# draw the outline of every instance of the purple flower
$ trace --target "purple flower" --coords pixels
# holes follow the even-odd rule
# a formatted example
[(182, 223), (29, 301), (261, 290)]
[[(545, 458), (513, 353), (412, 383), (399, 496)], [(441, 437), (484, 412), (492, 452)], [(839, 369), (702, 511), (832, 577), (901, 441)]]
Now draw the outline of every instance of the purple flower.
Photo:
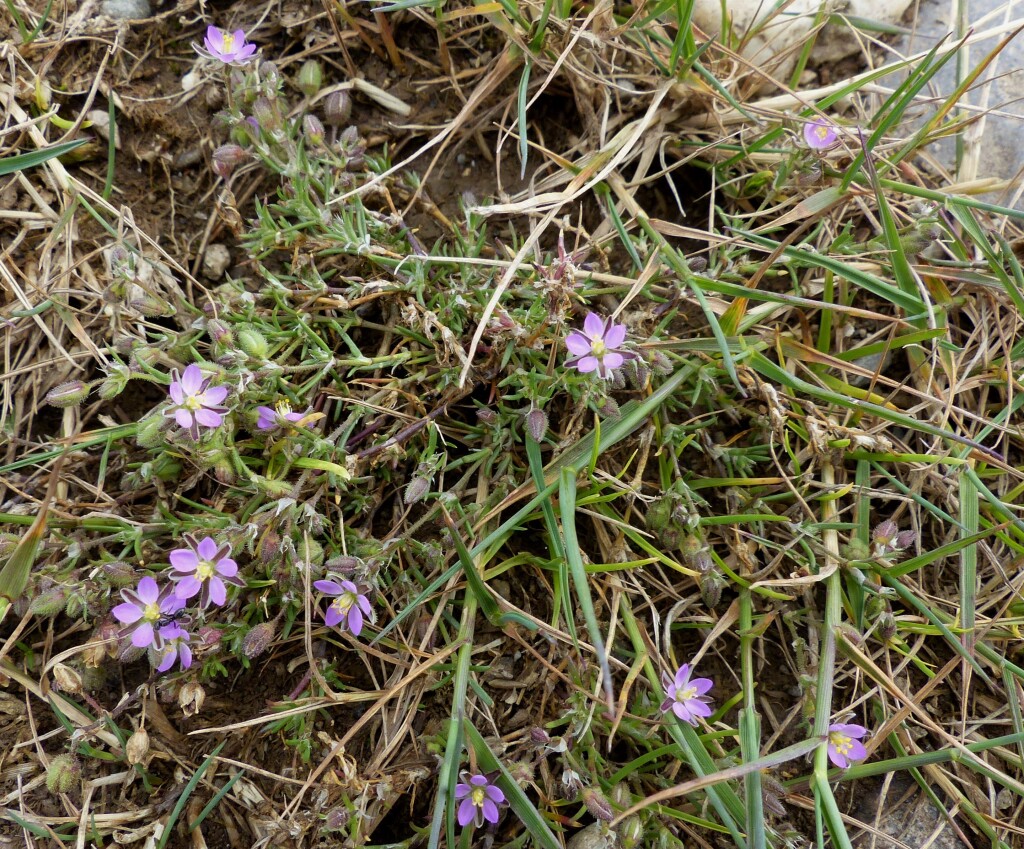
[(131, 635), (131, 643), (138, 648), (154, 647), (159, 650), (163, 645), (163, 638), (156, 627), (161, 618), (175, 613), (184, 607), (184, 601), (174, 595), (173, 586), (169, 584), (160, 589), (153, 577), (145, 577), (140, 580), (136, 590), (122, 589), (120, 593), (125, 602), (116, 606), (111, 611), (114, 617), (123, 624), (129, 626), (121, 630), (121, 637)]
[(499, 818), (499, 805), (505, 802), (504, 793), (492, 783), (492, 778), (481, 774), (470, 775), (464, 771), (460, 776), (465, 783), (457, 783), (455, 790), (455, 800), (462, 800), (457, 810), (457, 820), (460, 826), (465, 828), (471, 821), (478, 827), (482, 827), (485, 821), (492, 824), (497, 823)]
[(244, 582), (238, 575), (238, 565), (228, 556), (232, 552), (227, 544), (218, 546), (212, 538), (206, 537), (198, 541), (193, 535), (185, 534), (184, 539), (189, 548), (173, 550), (168, 557), (174, 571), (170, 579), (176, 583), (175, 593), (179, 599), (189, 599), (199, 594), (199, 608), (205, 608), (211, 603), (222, 606), (226, 600), (226, 585), (244, 586)]
[(236, 30), (232, 33), (220, 30), (217, 26), (209, 25), (204, 40), (204, 48), (195, 47), (200, 54), (227, 64), (246, 64), (256, 51), (256, 45), (247, 41), (243, 29)]
[(867, 752), (865, 747), (860, 741), (868, 732), (865, 727), (854, 724), (835, 723), (830, 725), (828, 729), (828, 737), (827, 754), (833, 764), (842, 769), (848, 768), (851, 761), (862, 760), (867, 757)]
[(596, 372), (602, 378), (608, 379), (612, 370), (621, 366), (626, 360), (637, 358), (636, 354), (620, 348), (625, 339), (627, 327), (623, 324), (613, 324), (610, 319), (603, 319), (595, 313), (588, 313), (585, 319), (583, 332), (573, 331), (566, 338), (566, 347), (573, 356), (566, 361), (566, 366), (577, 368), (582, 373)]
[(187, 670), (192, 664), (192, 653), (188, 643), (190, 636), (178, 622), (172, 622), (159, 629), (159, 635), (163, 643), (163, 648), (159, 650), (161, 654), (161, 661), (157, 668), (157, 672), (166, 672), (172, 667), (176, 659), (180, 659), (180, 667)]
[(349, 631), (355, 636), (359, 635), (363, 627), (364, 617), (372, 617), (372, 611), (369, 599), (360, 592), (356, 584), (348, 579), (338, 582), (331, 580), (314, 581), (314, 587), (325, 595), (337, 597), (329, 606), (324, 616), (326, 625), (334, 627), (344, 620)]
[(689, 664), (683, 664), (672, 679), (663, 674), (663, 681), (667, 697), (661, 705), (662, 712), (670, 709), (678, 718), (695, 726), (698, 726), (698, 717), (709, 717), (712, 712), (711, 702), (704, 695), (713, 687), (713, 680), (705, 678), (690, 679), (691, 670)]
[(263, 432), (277, 428), (281, 423), (281, 419), (290, 422), (299, 422), (305, 417), (304, 413), (293, 412), (287, 402), (279, 402), (276, 409), (265, 406), (257, 407), (258, 418), (256, 427)]
[(220, 426), (223, 421), (223, 415), (228, 412), (227, 408), (220, 405), (229, 392), (226, 387), (210, 387), (210, 378), (204, 379), (198, 366), (192, 364), (187, 366), (180, 378), (176, 369), (171, 371), (172, 381), (169, 388), (169, 394), (174, 406), (164, 413), (168, 416), (173, 415), (178, 425), (189, 432), (193, 439), (199, 440), (199, 425), (212, 429)]
[(819, 118), (803, 125), (803, 133), (805, 142), (813, 151), (826, 151), (838, 144), (838, 138), (835, 126), (824, 119)]

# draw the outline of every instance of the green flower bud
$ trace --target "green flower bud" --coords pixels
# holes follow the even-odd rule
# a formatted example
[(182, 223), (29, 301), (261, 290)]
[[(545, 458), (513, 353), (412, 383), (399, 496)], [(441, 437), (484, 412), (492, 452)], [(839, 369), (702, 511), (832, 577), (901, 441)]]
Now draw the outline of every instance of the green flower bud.
[(161, 429), (166, 420), (164, 416), (159, 414), (153, 414), (142, 419), (138, 424), (136, 430), (136, 442), (140, 447), (149, 449), (157, 446), (162, 443), (163, 439)]
[(311, 147), (318, 147), (324, 144), (325, 132), (322, 122), (314, 115), (308, 113), (303, 119), (303, 128), (307, 143)]
[(322, 68), (319, 62), (314, 59), (309, 59), (301, 66), (298, 77), (298, 88), (308, 97), (313, 97), (320, 91), (323, 80), (323, 75)]
[(254, 359), (261, 360), (267, 360), (270, 348), (266, 338), (254, 327), (248, 324), (239, 326), (237, 333), (238, 344), (242, 351)]
[(111, 400), (121, 394), (125, 389), (131, 377), (131, 373), (127, 366), (117, 363), (113, 363), (108, 368), (108, 372), (107, 376), (101, 383), (98, 392), (99, 396), (104, 400)]
[(67, 592), (64, 587), (54, 586), (36, 595), (29, 604), (29, 612), (34, 615), (42, 617), (48, 617), (55, 616), (63, 610), (67, 601)]
[(77, 406), (89, 395), (90, 385), (80, 380), (73, 380), (61, 384), (51, 389), (45, 396), (45, 402), (57, 408), (65, 408)]
[(67, 793), (79, 784), (81, 777), (81, 765), (72, 755), (64, 753), (52, 759), (46, 775), (46, 787), (53, 793)]
[(347, 90), (333, 91), (326, 99), (324, 107), (325, 120), (331, 126), (337, 128), (347, 123), (351, 115), (352, 109), (351, 95)]

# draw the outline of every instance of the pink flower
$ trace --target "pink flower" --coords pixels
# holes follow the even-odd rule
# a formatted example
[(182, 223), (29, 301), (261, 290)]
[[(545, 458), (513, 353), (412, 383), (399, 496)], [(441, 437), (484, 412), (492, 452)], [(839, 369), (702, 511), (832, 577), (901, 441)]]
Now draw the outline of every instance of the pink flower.
[(854, 724), (835, 723), (830, 725), (828, 729), (828, 737), (827, 754), (833, 764), (842, 769), (848, 768), (851, 761), (862, 760), (867, 757), (867, 752), (865, 747), (860, 741), (868, 732), (865, 727)]
[(189, 432), (193, 439), (199, 440), (199, 425), (212, 429), (220, 426), (228, 409), (220, 405), (228, 393), (228, 388), (219, 386), (211, 387), (209, 378), (204, 379), (198, 365), (190, 364), (184, 371), (180, 378), (176, 369), (171, 371), (172, 381), (169, 388), (169, 394), (174, 406), (164, 413), (168, 416), (173, 416), (178, 425)]
[(173, 614), (184, 608), (184, 602), (173, 594), (173, 586), (169, 584), (160, 589), (153, 577), (145, 577), (140, 580), (136, 590), (122, 589), (120, 593), (125, 602), (116, 606), (111, 611), (113, 616), (121, 623), (128, 626), (121, 631), (121, 637), (131, 635), (131, 643), (138, 648), (154, 647), (158, 650), (163, 647), (163, 638), (157, 629), (162, 618)]
[(803, 125), (803, 132), (805, 143), (814, 151), (827, 151), (838, 144), (838, 138), (835, 126), (823, 119), (819, 118)]
[(349, 580), (336, 581), (330, 580), (321, 580), (313, 583), (315, 588), (326, 595), (336, 597), (324, 615), (326, 625), (333, 628), (344, 620), (348, 629), (354, 636), (358, 636), (362, 629), (365, 617), (372, 617), (372, 609), (368, 598), (360, 592), (356, 584)]
[(262, 431), (272, 430), (280, 426), (282, 420), (290, 422), (297, 422), (302, 420), (306, 414), (292, 411), (286, 402), (279, 402), (276, 409), (265, 406), (257, 407), (258, 418), (257, 423), (257, 428)]
[(236, 30), (232, 33), (220, 30), (217, 26), (209, 25), (204, 40), (204, 48), (195, 47), (200, 54), (227, 64), (246, 64), (256, 51), (256, 45), (247, 41), (243, 29)]
[(161, 657), (161, 661), (157, 668), (157, 672), (166, 672), (172, 667), (176, 659), (180, 659), (180, 667), (187, 670), (192, 664), (192, 653), (188, 643), (190, 636), (178, 622), (172, 622), (159, 629), (159, 635), (163, 644), (163, 648), (159, 650)]
[(179, 599), (190, 599), (199, 594), (199, 607), (204, 608), (210, 604), (223, 605), (226, 600), (226, 585), (245, 586), (244, 582), (238, 575), (238, 564), (228, 556), (231, 552), (228, 545), (218, 546), (212, 538), (206, 537), (198, 541), (193, 535), (185, 534), (184, 539), (189, 548), (175, 550), (170, 553), (169, 558), (173, 571), (170, 579), (176, 583), (175, 593)]
[(482, 774), (469, 775), (464, 771), (460, 777), (464, 779), (464, 783), (457, 783), (455, 790), (455, 800), (462, 800), (457, 810), (457, 821), (462, 828), (466, 826), (473, 821), (477, 827), (482, 827), (485, 821), (492, 824), (497, 823), (499, 818), (499, 805), (505, 802), (504, 793), (492, 783), (492, 779)]
[(678, 718), (697, 727), (699, 717), (709, 717), (712, 713), (712, 705), (705, 695), (713, 686), (713, 680), (705, 678), (690, 679), (691, 670), (689, 664), (683, 664), (677, 671), (673, 679), (669, 679), (667, 675), (663, 675), (663, 682), (667, 696), (661, 706), (662, 712), (670, 709)]
[(638, 355), (620, 348), (626, 337), (626, 326), (622, 324), (613, 324), (610, 319), (603, 319), (595, 313), (588, 313), (585, 319), (583, 332), (573, 331), (566, 338), (566, 347), (573, 356), (566, 361), (566, 366), (576, 368), (583, 373), (596, 372), (602, 378), (607, 379), (613, 370), (619, 367), (628, 359), (634, 359)]

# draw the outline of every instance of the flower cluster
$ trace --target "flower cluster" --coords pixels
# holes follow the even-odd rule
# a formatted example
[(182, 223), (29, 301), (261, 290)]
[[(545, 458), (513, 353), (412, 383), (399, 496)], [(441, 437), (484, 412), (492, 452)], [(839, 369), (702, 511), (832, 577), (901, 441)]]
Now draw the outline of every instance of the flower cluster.
[[(212, 385), (212, 378), (205, 378), (199, 366), (190, 363), (180, 375), (175, 368), (171, 373), (171, 381), (168, 392), (172, 404), (163, 412), (165, 417), (174, 419), (175, 423), (197, 441), (200, 437), (200, 427), (212, 430), (221, 426), (229, 410), (223, 403), (229, 394), (226, 386)], [(264, 432), (276, 429), (283, 424), (292, 424), (303, 421), (309, 412), (293, 412), (287, 402), (282, 400), (277, 403), (276, 409), (266, 406), (256, 406), (256, 428)]]
[(187, 547), (171, 551), (169, 582), (160, 587), (154, 577), (143, 577), (136, 588), (121, 590), (122, 603), (114, 607), (110, 613), (124, 626), (119, 635), (130, 638), (132, 646), (154, 650), (158, 658), (157, 671), (167, 672), (178, 659), (183, 670), (191, 667), (192, 653), (189, 643), (191, 636), (185, 627), (192, 622), (185, 609), (188, 601), (199, 596), (198, 613), (211, 604), (219, 606), (226, 604), (228, 585), (241, 587), (245, 584), (238, 574), (238, 566), (230, 557), (230, 546), (217, 544), (210, 536), (200, 540), (186, 533), (183, 537)]

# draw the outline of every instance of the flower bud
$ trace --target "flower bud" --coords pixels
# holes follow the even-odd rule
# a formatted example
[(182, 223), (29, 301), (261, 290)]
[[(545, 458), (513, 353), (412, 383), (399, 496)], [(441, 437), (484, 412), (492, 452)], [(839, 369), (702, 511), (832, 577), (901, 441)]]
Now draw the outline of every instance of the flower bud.
[(253, 359), (266, 360), (270, 350), (269, 344), (264, 336), (253, 325), (248, 324), (239, 326), (237, 333), (238, 346)]
[(892, 544), (894, 549), (901, 551), (914, 546), (917, 540), (917, 534), (912, 530), (906, 530), (897, 534)]
[(323, 124), (315, 115), (307, 114), (303, 119), (303, 127), (305, 136), (307, 143), (310, 147), (319, 147), (324, 144), (325, 136), (325, 130)]
[(182, 686), (178, 696), (179, 706), (181, 707), (186, 718), (196, 715), (200, 712), (206, 697), (204, 688), (196, 682), (188, 682)]
[(42, 617), (51, 617), (59, 613), (64, 609), (67, 599), (67, 590), (61, 586), (53, 586), (41, 592), (32, 599), (28, 609), (31, 614)]
[(272, 103), (265, 97), (259, 97), (253, 105), (254, 116), (260, 128), (270, 132), (280, 129), (280, 120), (277, 111)]
[(80, 380), (73, 380), (61, 384), (51, 389), (44, 398), (45, 402), (52, 406), (59, 408), (65, 408), (77, 406), (86, 399), (90, 391), (90, 385)]
[(121, 394), (125, 389), (130, 379), (131, 373), (127, 367), (118, 363), (113, 363), (108, 366), (108, 372), (107, 376), (100, 384), (98, 392), (99, 396), (104, 400), (111, 400)]
[(241, 647), (243, 655), (250, 659), (256, 658), (264, 653), (273, 641), (276, 631), (276, 626), (274, 621), (257, 624), (243, 638)]
[(617, 418), (620, 414), (620, 409), (618, 404), (612, 397), (607, 397), (599, 407), (599, 410), (601, 414), (609, 418)]
[(483, 408), (477, 410), (476, 414), (478, 421), (484, 424), (491, 425), (497, 421), (498, 417), (496, 413), (492, 410)]
[(726, 584), (725, 580), (716, 572), (710, 572), (702, 577), (700, 581), (700, 590), (702, 598), (706, 606), (710, 608), (715, 608), (720, 603), (723, 590)]
[(674, 371), (672, 361), (664, 352), (655, 350), (651, 353), (649, 358), (651, 366), (655, 373), (663, 376), (671, 374)]
[(629, 817), (620, 824), (617, 830), (621, 849), (634, 849), (641, 845), (641, 840), (643, 836), (643, 824), (638, 816), (634, 815)]
[(206, 648), (212, 648), (219, 644), (223, 636), (221, 630), (213, 626), (206, 625), (199, 628), (196, 634), (199, 643)]
[(328, 125), (337, 128), (347, 123), (351, 115), (352, 109), (351, 95), (348, 90), (338, 90), (327, 96), (324, 106), (325, 119)]
[(53, 678), (59, 689), (63, 692), (74, 695), (80, 693), (82, 689), (82, 679), (80, 674), (74, 669), (62, 663), (56, 663), (53, 668)]
[(233, 333), (226, 323), (219, 319), (210, 318), (206, 324), (206, 331), (212, 342), (217, 345), (224, 346), (228, 346), (232, 344), (234, 339)]
[(707, 257), (701, 256), (697, 256), (689, 259), (687, 265), (690, 271), (696, 273), (701, 273), (707, 269), (708, 265)]
[(547, 414), (542, 410), (538, 408), (533, 408), (525, 415), (525, 423), (526, 431), (533, 440), (538, 443), (542, 442), (548, 430), (549, 423)]
[(230, 458), (221, 454), (214, 460), (213, 467), (214, 476), (218, 482), (224, 485), (229, 486), (235, 483), (237, 476), (234, 466)]
[(338, 831), (344, 829), (350, 820), (351, 815), (349, 810), (343, 807), (337, 807), (328, 812), (326, 816), (325, 826), (327, 830), (334, 831)]
[(225, 179), (230, 176), (234, 169), (248, 158), (246, 151), (237, 144), (225, 144), (215, 149), (212, 156), (212, 168), (217, 175)]
[(876, 525), (872, 532), (872, 542), (880, 547), (887, 548), (892, 544), (898, 532), (898, 527), (894, 520), (888, 519)]
[(549, 733), (543, 728), (539, 726), (535, 726), (530, 729), (529, 736), (532, 743), (538, 746), (547, 746), (551, 740)]
[(57, 756), (51, 760), (46, 776), (46, 786), (51, 793), (66, 793), (78, 786), (81, 776), (81, 764), (70, 754), (65, 753)]
[(158, 413), (144, 418), (137, 424), (135, 436), (137, 444), (143, 448), (153, 448), (160, 444), (163, 440), (161, 429), (167, 419)]
[(323, 77), (322, 67), (319, 62), (314, 59), (309, 59), (301, 66), (298, 77), (298, 87), (306, 97), (314, 97), (320, 90), (322, 85)]
[(139, 727), (130, 737), (126, 744), (125, 751), (127, 762), (131, 765), (141, 764), (150, 750), (150, 739), (148, 733), (144, 727)]
[(599, 821), (609, 822), (614, 819), (614, 812), (609, 801), (600, 791), (592, 787), (585, 787), (581, 793), (581, 798), (590, 813)]
[(897, 623), (891, 611), (884, 611), (877, 617), (877, 626), (879, 635), (886, 644), (891, 643), (895, 637), (898, 631)]

